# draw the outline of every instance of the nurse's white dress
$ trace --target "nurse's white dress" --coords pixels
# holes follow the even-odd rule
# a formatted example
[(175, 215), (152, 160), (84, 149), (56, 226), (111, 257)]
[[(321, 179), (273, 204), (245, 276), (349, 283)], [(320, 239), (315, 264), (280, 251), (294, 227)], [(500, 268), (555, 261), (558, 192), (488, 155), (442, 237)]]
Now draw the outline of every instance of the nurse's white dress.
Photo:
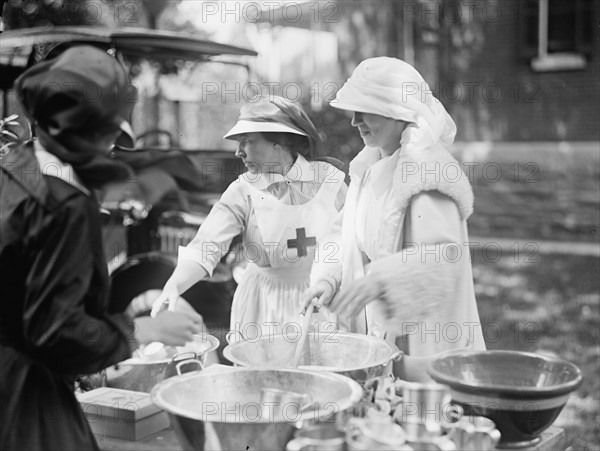
[[(211, 274), (219, 261), (228, 250), (234, 237), (241, 233), (243, 238), (244, 259), (247, 263), (244, 275), (234, 295), (230, 327), (248, 339), (275, 333), (296, 334), (299, 326), (300, 299), (309, 284), (310, 271), (314, 261), (323, 257), (317, 252), (344, 202), (347, 189), (344, 180), (345, 174), (326, 162), (308, 161), (300, 155), (297, 160), (285, 176), (274, 174), (243, 174), (229, 186), (215, 205), (193, 240), (179, 251), (179, 259), (193, 260)], [(314, 317), (318, 328), (335, 328), (335, 316), (323, 312), (320, 317)]]

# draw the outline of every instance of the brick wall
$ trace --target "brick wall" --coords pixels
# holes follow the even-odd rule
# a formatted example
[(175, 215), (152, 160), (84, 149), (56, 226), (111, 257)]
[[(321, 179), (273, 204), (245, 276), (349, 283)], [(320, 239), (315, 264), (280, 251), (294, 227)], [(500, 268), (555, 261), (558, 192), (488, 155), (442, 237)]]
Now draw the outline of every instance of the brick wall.
[[(441, 12), (440, 41), (438, 45), (440, 65), (440, 82), (432, 88), (456, 120), (458, 127), (458, 139), (465, 141), (474, 140), (509, 141), (580, 141), (600, 139), (600, 27), (593, 23), (594, 44), (592, 53), (587, 60), (587, 68), (580, 70), (538, 73), (531, 69), (529, 59), (523, 57), (520, 41), (518, 0), (479, 0), (470, 2), (456, 0), (453, 4), (472, 5), (469, 14), (463, 9), (460, 23)], [(594, 2), (596, 20), (600, 12), (600, 3)]]

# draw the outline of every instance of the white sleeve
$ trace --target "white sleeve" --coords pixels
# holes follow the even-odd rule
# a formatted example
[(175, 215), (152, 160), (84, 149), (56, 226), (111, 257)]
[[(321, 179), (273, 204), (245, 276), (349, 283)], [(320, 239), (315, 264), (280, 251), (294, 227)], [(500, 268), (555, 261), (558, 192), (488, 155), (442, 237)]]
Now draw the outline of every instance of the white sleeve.
[(313, 285), (321, 280), (326, 279), (335, 287), (336, 292), (341, 283), (342, 263), (341, 241), (342, 233), (343, 214), (344, 210), (342, 209), (337, 214), (332, 224), (330, 231), (318, 245), (318, 259), (315, 261), (311, 270), (310, 283)]
[(348, 191), (348, 187), (344, 182), (338, 191), (334, 205), (338, 211), (333, 221), (328, 233), (318, 245), (317, 259), (314, 263), (311, 272), (310, 283), (312, 285), (323, 279), (327, 279), (334, 287), (337, 292), (341, 283), (342, 263), (341, 243), (344, 206)]
[(228, 251), (234, 237), (241, 233), (245, 228), (249, 206), (240, 181), (234, 181), (223, 194), (219, 201), (214, 205), (206, 219), (202, 224), (193, 240), (187, 246), (179, 248), (178, 260), (192, 260), (204, 268), (210, 276), (220, 260)]

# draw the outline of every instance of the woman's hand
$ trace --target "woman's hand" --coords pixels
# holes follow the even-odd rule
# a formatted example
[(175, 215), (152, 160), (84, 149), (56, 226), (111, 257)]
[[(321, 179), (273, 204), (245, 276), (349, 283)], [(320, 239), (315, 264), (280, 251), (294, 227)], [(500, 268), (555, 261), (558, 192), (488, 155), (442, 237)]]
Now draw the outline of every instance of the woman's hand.
[(148, 316), (135, 319), (136, 330), (135, 337), (141, 344), (145, 344), (156, 341), (171, 346), (180, 346), (192, 340), (194, 334), (202, 333), (203, 325), (202, 317), (198, 314), (194, 314), (166, 311), (159, 313), (154, 319)]
[(428, 368), (433, 358), (428, 356), (422, 357), (416, 357), (407, 355), (403, 355), (401, 359), (393, 363), (393, 373), (402, 380), (408, 382), (418, 382), (423, 383), (434, 382), (428, 373)]
[(327, 306), (333, 298), (335, 294), (336, 288), (333, 283), (325, 279), (314, 284), (305, 291), (300, 302), (301, 308), (301, 313), (304, 313), (313, 301), (314, 299), (318, 299), (314, 305), (317, 310), (324, 305)]
[(331, 302), (329, 308), (338, 315), (352, 318), (357, 315), (365, 306), (381, 297), (382, 293), (382, 289), (381, 284), (374, 275), (368, 275), (352, 282), (348, 286), (338, 292)]
[(167, 284), (163, 289), (161, 293), (158, 298), (154, 301), (150, 316), (155, 317), (167, 306), (168, 310), (172, 312), (176, 311), (177, 302), (178, 302), (180, 294), (178, 289), (174, 286)]
[(423, 383), (434, 382), (434, 381), (429, 374), (428, 369), (431, 363), (438, 358), (448, 355), (460, 353), (467, 351), (467, 348), (459, 348), (425, 356), (417, 356), (403, 355), (402, 358), (394, 362), (393, 367), (394, 374), (402, 380), (409, 382), (419, 382)]

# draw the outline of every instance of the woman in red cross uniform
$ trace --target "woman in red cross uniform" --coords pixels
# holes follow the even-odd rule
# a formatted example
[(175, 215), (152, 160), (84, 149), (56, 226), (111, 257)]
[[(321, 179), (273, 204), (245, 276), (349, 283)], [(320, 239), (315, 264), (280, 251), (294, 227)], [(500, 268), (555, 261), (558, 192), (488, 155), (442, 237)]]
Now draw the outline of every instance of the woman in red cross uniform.
[[(234, 296), (230, 325), (231, 330), (241, 332), (237, 336), (248, 338), (274, 333), (296, 334), (299, 327), (300, 300), (304, 291), (308, 287), (311, 268), (314, 261), (323, 258), (339, 258), (335, 245), (327, 247), (326, 236), (344, 202), (347, 189), (344, 180), (345, 174), (330, 163), (315, 158), (320, 140), (314, 125), (300, 106), (280, 97), (271, 97), (242, 107), (239, 120), (223, 138), (239, 141), (236, 156), (240, 158), (248, 170), (230, 185), (213, 208), (193, 240), (185, 247), (180, 247), (177, 267), (154, 305), (154, 312), (159, 311), (167, 301), (170, 309), (174, 309), (178, 296), (198, 281), (211, 275), (218, 262), (228, 250), (234, 237), (242, 233), (244, 256), (247, 265)], [(320, 328), (335, 328), (334, 315), (316, 317)]]

